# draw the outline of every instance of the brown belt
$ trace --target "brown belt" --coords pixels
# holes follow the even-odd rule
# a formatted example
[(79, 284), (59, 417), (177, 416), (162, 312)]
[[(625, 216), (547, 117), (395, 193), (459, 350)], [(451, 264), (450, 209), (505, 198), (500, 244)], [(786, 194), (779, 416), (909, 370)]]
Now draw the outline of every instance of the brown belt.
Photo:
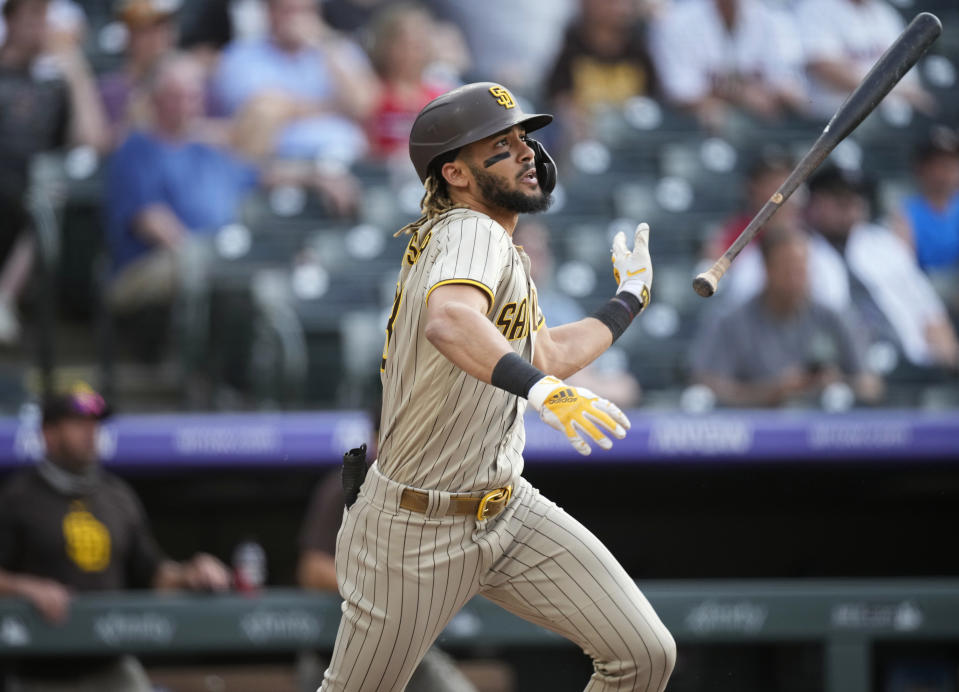
[[(512, 494), (512, 485), (490, 491), (481, 497), (454, 495), (450, 499), (447, 515), (475, 515), (480, 520), (495, 517), (507, 506)], [(424, 492), (405, 487), (401, 494), (400, 507), (418, 513), (426, 513), (429, 502), (429, 494)]]

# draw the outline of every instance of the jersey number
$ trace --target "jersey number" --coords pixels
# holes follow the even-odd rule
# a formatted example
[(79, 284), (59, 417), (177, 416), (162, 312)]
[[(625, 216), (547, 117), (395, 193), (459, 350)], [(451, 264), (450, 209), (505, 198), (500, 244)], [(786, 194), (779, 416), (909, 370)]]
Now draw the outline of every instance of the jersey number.
[(402, 300), (403, 294), (403, 287), (397, 282), (395, 295), (391, 311), (386, 326), (386, 337), (381, 361), (380, 372), (385, 371), (387, 357), (389, 348), (393, 333), (394, 325)]
[[(403, 287), (398, 281), (393, 303), (386, 327), (386, 336), (381, 361), (380, 372), (385, 371), (386, 362), (395, 322), (402, 302), (403, 294)], [(413, 233), (408, 244), (404, 257), (404, 261), (407, 265), (414, 266), (431, 240), (433, 230), (429, 230), (420, 241), (417, 233)]]

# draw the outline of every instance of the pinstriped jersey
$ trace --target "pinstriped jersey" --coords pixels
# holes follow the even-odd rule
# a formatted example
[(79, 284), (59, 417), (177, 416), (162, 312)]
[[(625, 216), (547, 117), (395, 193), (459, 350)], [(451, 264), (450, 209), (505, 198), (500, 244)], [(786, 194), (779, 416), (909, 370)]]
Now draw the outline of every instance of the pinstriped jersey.
[(484, 214), (468, 209), (455, 209), (426, 222), (411, 235), (399, 273), (396, 296), (388, 323), (381, 372), (383, 399), (377, 461), (380, 471), (395, 481), (416, 487), (454, 492), (486, 490), (506, 485), (522, 472), (526, 400), (474, 378), (449, 361), (425, 337), (427, 299), (433, 290), (445, 284), (469, 284), (484, 292), (490, 299), (489, 319), (507, 339), (515, 352), (532, 361), (535, 332), (543, 323), (529, 271), (529, 260), (502, 226)]

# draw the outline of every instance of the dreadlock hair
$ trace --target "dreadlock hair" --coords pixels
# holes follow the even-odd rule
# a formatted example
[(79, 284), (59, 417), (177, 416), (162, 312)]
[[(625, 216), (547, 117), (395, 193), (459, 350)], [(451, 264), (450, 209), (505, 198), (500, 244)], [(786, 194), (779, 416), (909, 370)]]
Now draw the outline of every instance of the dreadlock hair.
[(431, 162), (424, 182), (425, 192), (420, 203), (420, 207), (422, 214), (417, 220), (408, 224), (395, 233), (393, 237), (416, 232), (423, 223), (456, 208), (463, 206), (454, 204), (450, 197), (447, 183), (441, 172), (444, 165), (457, 157), (460, 149), (456, 149), (439, 156)]

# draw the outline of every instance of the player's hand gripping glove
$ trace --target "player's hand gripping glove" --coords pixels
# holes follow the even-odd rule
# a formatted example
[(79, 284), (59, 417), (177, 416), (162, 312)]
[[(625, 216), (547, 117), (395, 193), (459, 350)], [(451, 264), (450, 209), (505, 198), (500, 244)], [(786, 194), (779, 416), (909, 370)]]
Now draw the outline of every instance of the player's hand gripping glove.
[(614, 276), (618, 284), (618, 292), (628, 292), (634, 295), (640, 302), (642, 311), (649, 303), (653, 272), (651, 259), (648, 248), (649, 232), (649, 227), (647, 223), (641, 223), (636, 228), (632, 252), (627, 249), (625, 234), (621, 231), (614, 236), (612, 247), (612, 259)]
[(618, 407), (587, 389), (566, 384), (555, 377), (547, 376), (536, 382), (529, 391), (528, 400), (544, 422), (564, 434), (576, 450), (583, 455), (590, 455), (591, 449), (585, 440), (590, 439), (604, 449), (610, 449), (613, 443), (602, 433), (601, 428), (622, 440), (630, 426), (629, 420)]

